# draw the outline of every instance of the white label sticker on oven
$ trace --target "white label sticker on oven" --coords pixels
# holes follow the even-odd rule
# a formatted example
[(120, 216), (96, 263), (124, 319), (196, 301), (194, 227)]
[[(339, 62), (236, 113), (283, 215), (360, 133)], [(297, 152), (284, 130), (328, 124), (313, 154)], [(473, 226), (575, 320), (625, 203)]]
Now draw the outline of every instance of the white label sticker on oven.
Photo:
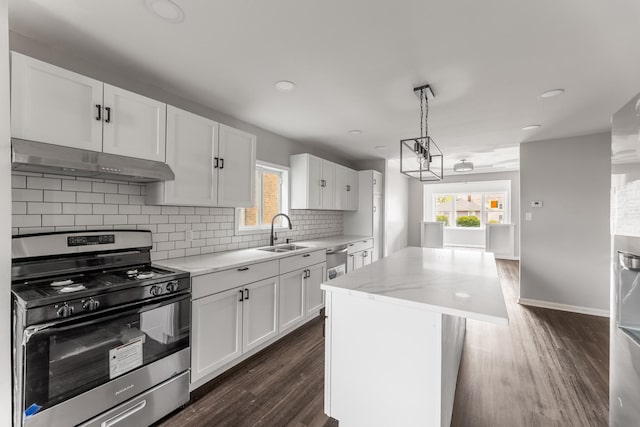
[(128, 343), (109, 350), (110, 379), (117, 377), (142, 365), (143, 363), (143, 352), (142, 339), (137, 339), (131, 341)]

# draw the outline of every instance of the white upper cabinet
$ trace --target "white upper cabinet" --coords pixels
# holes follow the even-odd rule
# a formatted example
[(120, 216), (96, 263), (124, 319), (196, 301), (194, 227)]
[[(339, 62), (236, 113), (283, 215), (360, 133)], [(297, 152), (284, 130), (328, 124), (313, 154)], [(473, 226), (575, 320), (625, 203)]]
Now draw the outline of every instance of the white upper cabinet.
[(103, 83), (85, 76), (60, 68), (12, 51), (11, 100), (11, 137), (102, 152), (102, 125)]
[(335, 173), (336, 165), (331, 162), (326, 160), (322, 160), (322, 209), (329, 210), (334, 209), (335, 195), (336, 188), (335, 187)]
[(218, 168), (219, 174), (218, 205), (232, 207), (253, 207), (255, 199), (255, 178), (256, 156), (256, 136), (221, 124), (219, 129)]
[(373, 171), (373, 178), (372, 182), (373, 188), (373, 194), (377, 194), (379, 195), (383, 194), (383, 174), (377, 171)]
[(103, 139), (103, 152), (162, 162), (165, 160), (166, 104), (120, 88), (104, 84)]
[(217, 206), (218, 174), (215, 165), (214, 159), (217, 149), (218, 123), (211, 120), (168, 105), (167, 116), (166, 162), (171, 168), (176, 176), (176, 180), (150, 184), (148, 186), (148, 196), (151, 202), (162, 204), (171, 204), (191, 206)]
[(291, 209), (309, 209), (342, 210), (357, 209), (357, 183), (353, 195), (355, 199), (350, 202), (347, 188), (355, 188), (347, 181), (351, 179), (357, 182), (357, 172), (334, 163), (309, 154), (298, 154), (291, 157)]
[(351, 169), (347, 169), (347, 180), (346, 184), (347, 196), (347, 203), (346, 210), (353, 211), (357, 211), (359, 206), (358, 202), (359, 198), (359, 179), (358, 172)]
[(256, 140), (255, 136), (217, 123), (211, 120), (171, 106), (167, 106), (167, 128), (166, 161), (175, 174), (175, 180), (147, 184), (147, 202), (151, 204), (170, 205), (243, 207), (253, 206), (255, 194), (255, 172)]

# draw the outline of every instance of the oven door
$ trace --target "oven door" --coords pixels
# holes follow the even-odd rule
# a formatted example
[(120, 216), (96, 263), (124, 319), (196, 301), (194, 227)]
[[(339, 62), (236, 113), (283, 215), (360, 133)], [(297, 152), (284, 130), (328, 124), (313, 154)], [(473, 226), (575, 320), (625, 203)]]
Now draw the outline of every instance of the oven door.
[[(60, 425), (53, 422), (66, 413), (64, 420), (71, 424), (78, 412), (86, 412), (85, 403), (91, 402), (91, 410), (100, 412), (144, 390), (139, 388), (130, 378), (140, 377), (138, 382), (154, 376), (144, 370), (154, 364), (184, 350), (188, 357), (190, 318), (190, 297), (186, 294), (131, 306), (125, 309), (107, 311), (55, 323), (27, 328), (23, 338), (23, 358), (22, 409), (24, 425), (41, 425), (35, 418), (45, 418), (47, 425)], [(115, 383), (116, 392), (106, 391), (105, 384)], [(127, 378), (121, 390), (117, 380)], [(94, 391), (98, 392), (93, 400), (86, 396)], [(54, 418), (41, 416), (46, 414), (55, 414)], [(166, 380), (155, 375), (156, 379), (162, 381)]]

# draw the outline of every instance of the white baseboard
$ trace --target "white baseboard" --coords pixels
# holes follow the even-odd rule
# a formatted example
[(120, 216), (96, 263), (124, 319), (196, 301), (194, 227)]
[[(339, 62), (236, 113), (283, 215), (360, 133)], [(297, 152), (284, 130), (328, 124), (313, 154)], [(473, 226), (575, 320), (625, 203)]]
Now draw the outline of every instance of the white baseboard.
[(518, 303), (522, 305), (533, 306), (537, 307), (557, 310), (577, 313), (590, 315), (602, 317), (609, 317), (609, 310), (605, 310), (586, 307), (569, 305), (537, 300), (525, 298), (518, 298)]

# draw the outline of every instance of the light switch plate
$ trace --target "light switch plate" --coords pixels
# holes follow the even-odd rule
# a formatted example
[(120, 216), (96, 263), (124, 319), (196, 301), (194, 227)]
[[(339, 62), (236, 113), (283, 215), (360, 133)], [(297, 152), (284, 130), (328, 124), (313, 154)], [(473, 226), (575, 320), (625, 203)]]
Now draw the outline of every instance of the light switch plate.
[(532, 212), (526, 212), (525, 215), (525, 220), (528, 221), (532, 221), (532, 216), (533, 218)]
[(536, 201), (531, 201), (531, 207), (534, 208), (539, 208), (543, 207), (543, 201), (539, 200), (534, 200)]

